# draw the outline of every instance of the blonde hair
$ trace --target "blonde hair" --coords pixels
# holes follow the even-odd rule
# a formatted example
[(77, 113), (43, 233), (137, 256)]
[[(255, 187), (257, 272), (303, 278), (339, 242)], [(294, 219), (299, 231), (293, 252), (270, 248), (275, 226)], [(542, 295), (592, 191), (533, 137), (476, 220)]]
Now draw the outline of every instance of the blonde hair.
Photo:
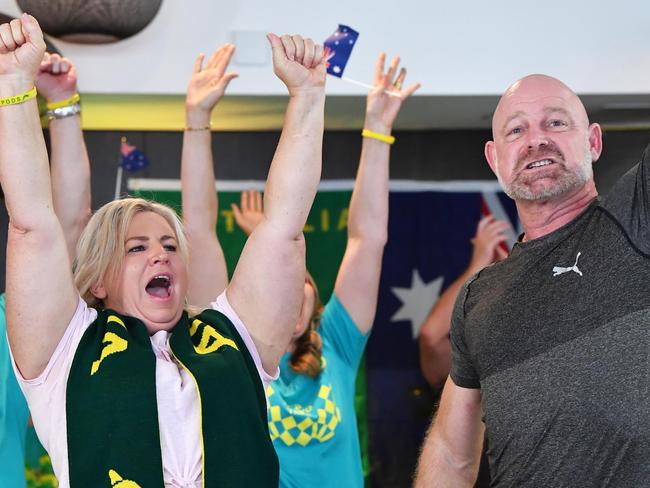
[(318, 289), (312, 276), (307, 271), (305, 282), (313, 288), (314, 292), (314, 305), (308, 326), (301, 336), (296, 339), (294, 345), (294, 349), (289, 360), (289, 365), (295, 372), (309, 376), (313, 378), (318, 377), (322, 369), (322, 339), (320, 335), (317, 331), (320, 325), (320, 319), (324, 307), (320, 301)]
[(175, 211), (167, 206), (140, 198), (127, 198), (107, 203), (93, 215), (81, 235), (77, 245), (77, 254), (73, 264), (74, 283), (83, 299), (87, 302), (90, 307), (103, 308), (103, 302), (92, 294), (91, 288), (100, 284), (114, 279), (120, 274), (125, 254), (124, 247), (130, 223), (137, 214), (144, 212), (152, 212), (163, 217), (174, 231), (178, 247), (178, 251), (184, 261), (188, 263), (188, 246), (181, 222)]

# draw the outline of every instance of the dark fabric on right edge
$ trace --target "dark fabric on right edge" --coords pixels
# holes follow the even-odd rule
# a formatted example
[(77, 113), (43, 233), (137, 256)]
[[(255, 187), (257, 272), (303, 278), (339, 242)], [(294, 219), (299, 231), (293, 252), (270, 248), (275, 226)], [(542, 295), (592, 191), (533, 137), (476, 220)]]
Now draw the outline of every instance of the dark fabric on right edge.
[(603, 201), (603, 206), (623, 228), (633, 244), (640, 252), (650, 255), (650, 200), (648, 196), (650, 192), (650, 144), (644, 152), (642, 162), (629, 170), (614, 186)]
[(493, 486), (534, 487), (636, 487), (647, 486), (650, 479), (650, 338), (650, 231), (648, 181), (650, 160), (647, 150), (643, 162), (623, 177), (606, 199), (594, 201), (580, 216), (557, 231), (533, 241), (517, 244), (508, 259), (487, 268), (467, 284), (456, 304), (452, 321), (453, 379), (458, 386), (480, 389), (489, 444), (488, 454)]

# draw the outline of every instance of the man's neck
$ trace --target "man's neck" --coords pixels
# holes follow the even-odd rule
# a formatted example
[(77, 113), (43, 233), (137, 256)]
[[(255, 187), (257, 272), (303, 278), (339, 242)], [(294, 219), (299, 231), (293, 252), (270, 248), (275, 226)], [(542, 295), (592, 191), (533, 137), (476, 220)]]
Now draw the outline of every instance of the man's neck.
[(543, 201), (517, 201), (517, 210), (525, 233), (524, 240), (529, 241), (551, 233), (575, 219), (593, 200), (598, 194), (593, 180), (589, 180), (584, 186), (573, 192), (554, 199)]

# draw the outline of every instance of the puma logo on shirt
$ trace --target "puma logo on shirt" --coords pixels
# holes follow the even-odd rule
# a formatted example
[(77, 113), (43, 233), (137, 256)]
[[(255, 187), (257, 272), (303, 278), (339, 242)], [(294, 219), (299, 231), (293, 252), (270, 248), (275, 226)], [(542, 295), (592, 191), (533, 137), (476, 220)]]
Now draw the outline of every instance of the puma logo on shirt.
[(578, 252), (574, 265), (570, 267), (563, 267), (555, 266), (553, 269), (553, 275), (554, 277), (568, 272), (573, 271), (578, 274), (578, 275), (583, 276), (583, 274), (577, 266), (578, 261), (580, 256), (581, 256), (581, 252)]

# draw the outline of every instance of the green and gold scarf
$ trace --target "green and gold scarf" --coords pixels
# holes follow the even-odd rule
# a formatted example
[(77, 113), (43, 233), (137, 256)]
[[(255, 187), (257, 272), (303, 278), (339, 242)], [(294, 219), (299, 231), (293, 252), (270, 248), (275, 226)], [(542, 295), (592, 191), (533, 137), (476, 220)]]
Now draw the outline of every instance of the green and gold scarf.
[[(110, 310), (103, 310), (84, 334), (75, 354), (68, 380), (66, 406), (70, 487), (160, 488), (164, 486), (156, 397), (156, 360), (146, 328), (139, 319), (121, 316)], [(226, 316), (214, 310), (207, 310), (190, 320), (185, 312), (171, 334), (170, 347), (177, 361), (193, 377), (198, 392), (200, 409), (204, 487), (277, 487), (279, 475), (278, 461), (269, 437), (264, 392), (254, 362), (236, 329)]]

